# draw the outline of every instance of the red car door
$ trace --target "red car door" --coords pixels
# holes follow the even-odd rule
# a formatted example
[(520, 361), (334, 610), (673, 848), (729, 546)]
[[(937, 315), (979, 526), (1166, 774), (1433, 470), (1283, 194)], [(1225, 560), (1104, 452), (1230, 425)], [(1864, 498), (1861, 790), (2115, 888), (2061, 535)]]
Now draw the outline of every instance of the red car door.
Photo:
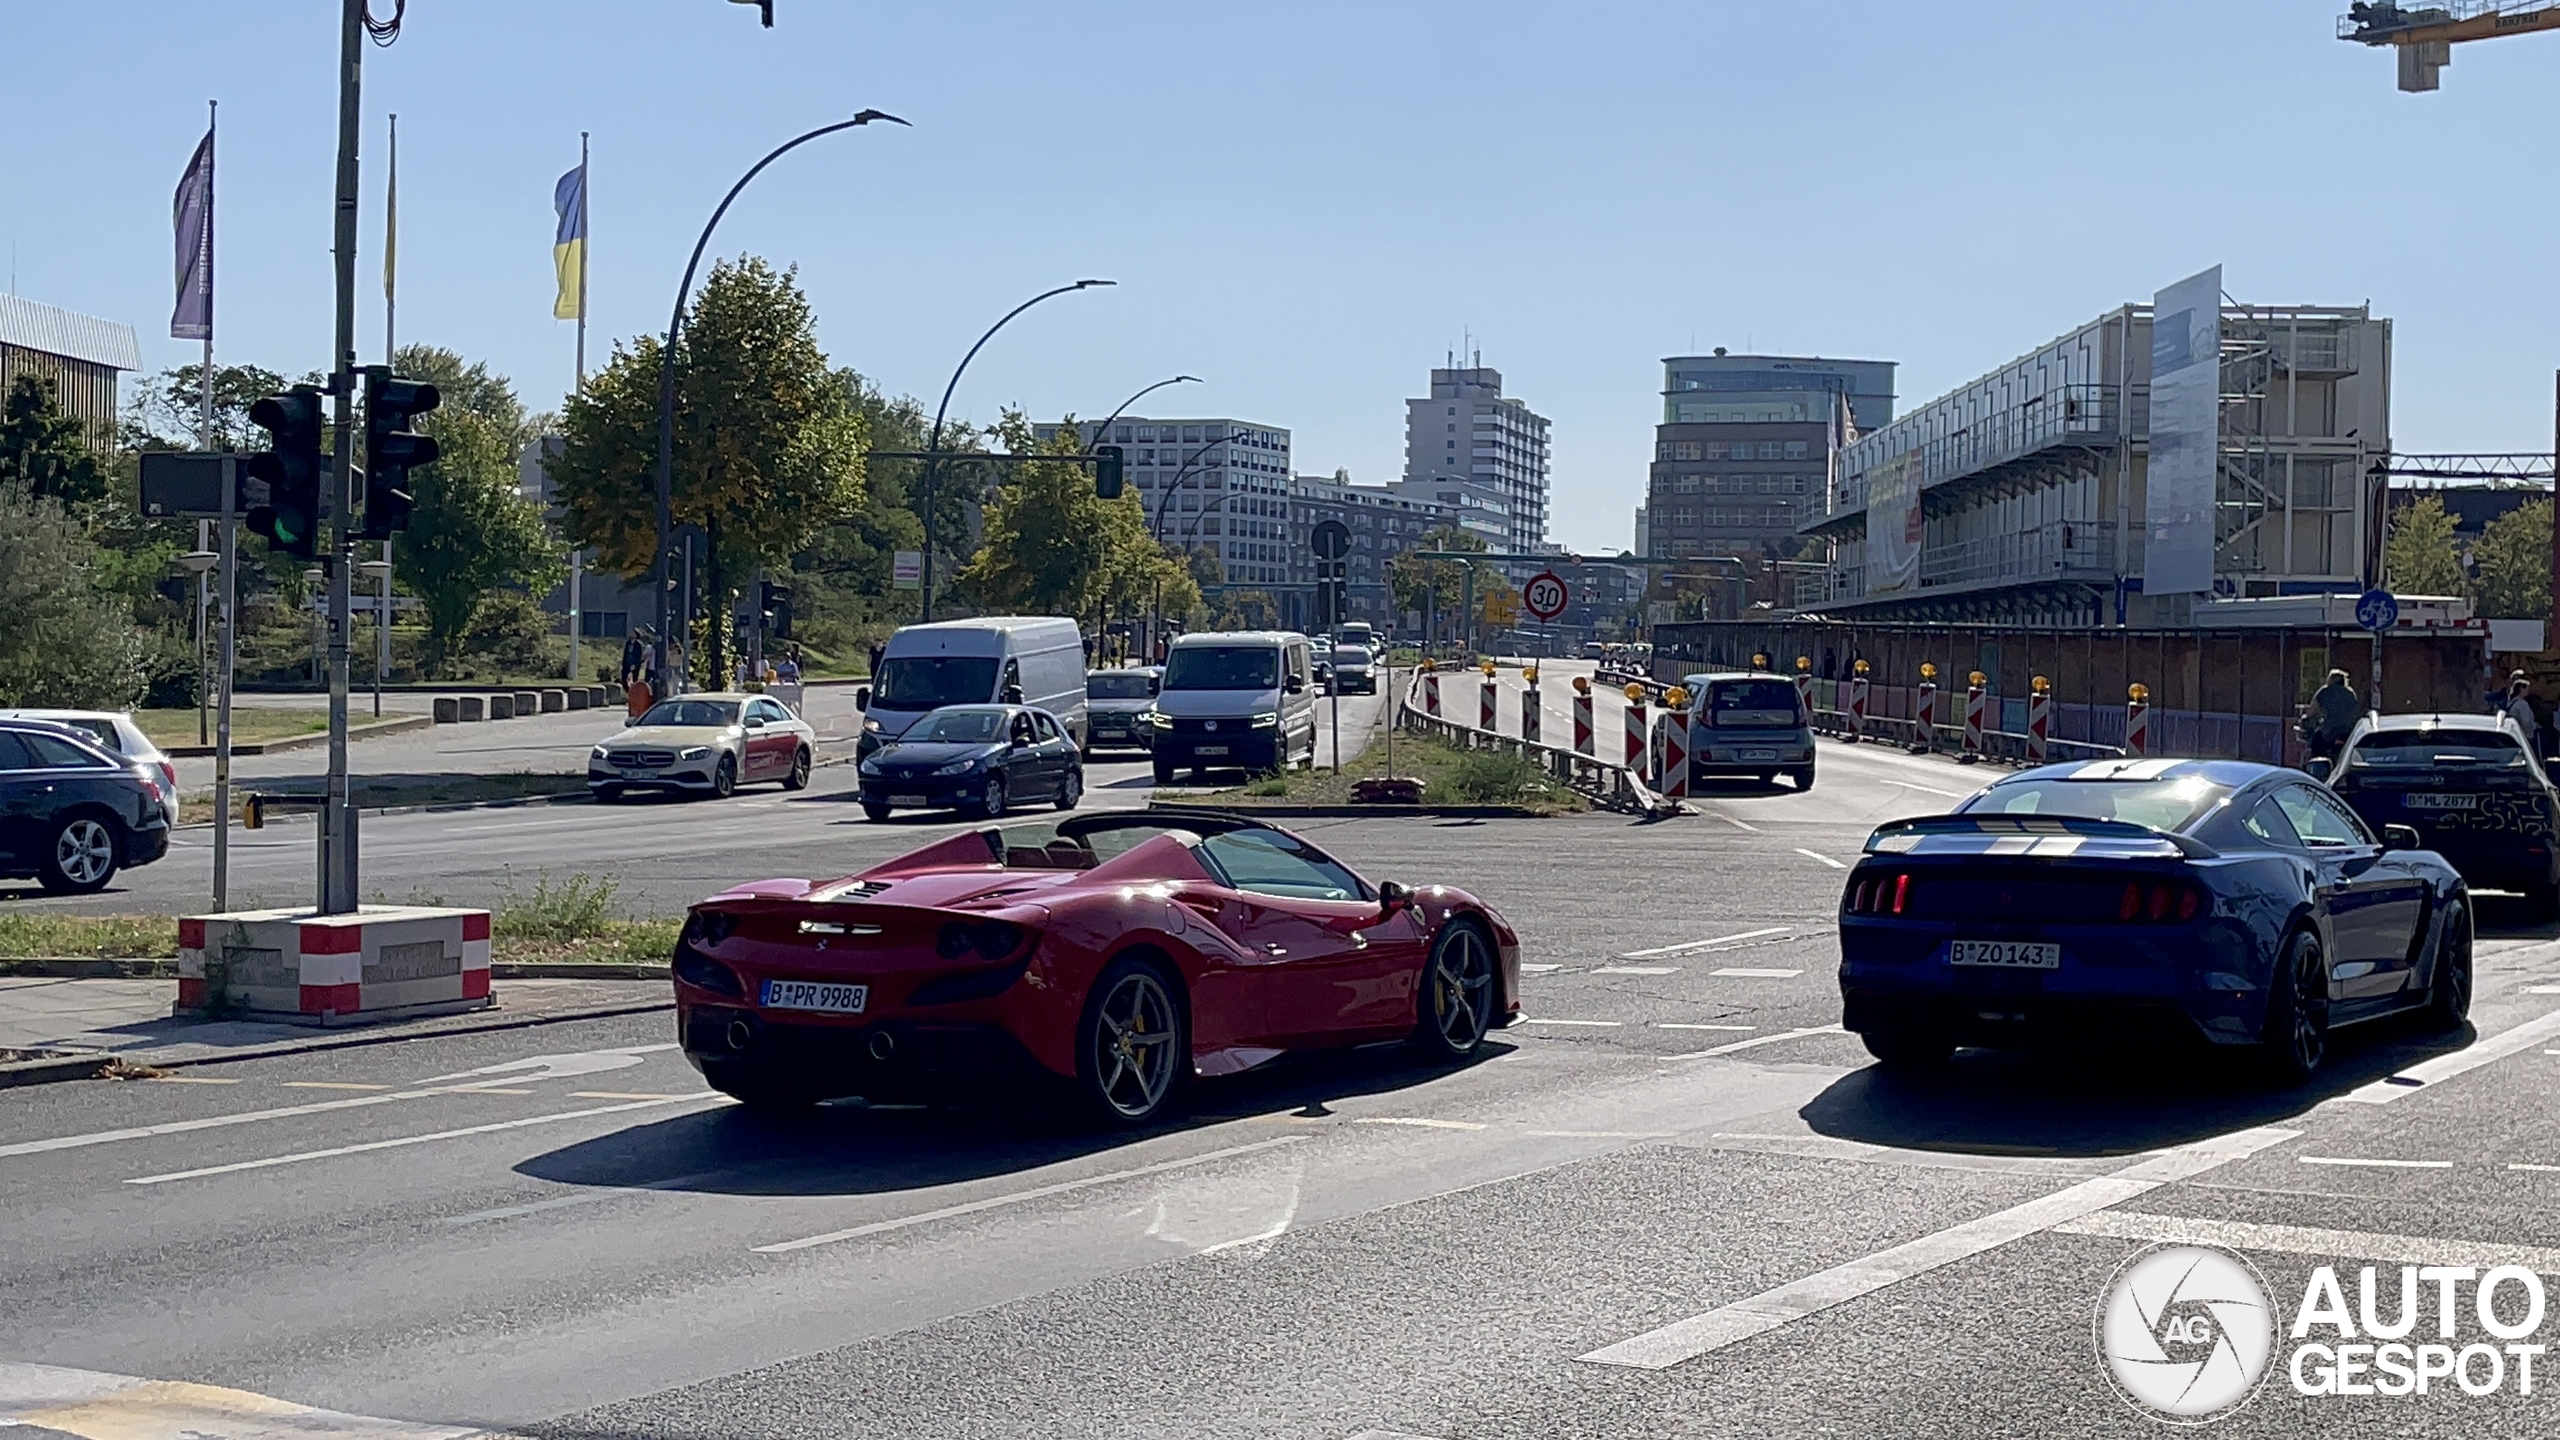
[(1415, 984), (1425, 944), (1420, 926), (1409, 912), (1386, 918), (1358, 877), (1320, 851), (1280, 832), (1255, 828), (1209, 836), (1200, 849), (1239, 898), (1243, 913), (1240, 940), (1260, 957), (1259, 977), (1269, 1033), (1287, 1042), (1312, 1042), (1364, 1033), (1400, 1031), (1415, 1022)]
[(748, 717), (762, 722), (761, 728), (749, 727), (744, 745), (750, 758), (748, 773), (759, 779), (775, 778), (789, 773), (797, 749), (798, 737), (778, 702), (760, 699), (749, 702)]

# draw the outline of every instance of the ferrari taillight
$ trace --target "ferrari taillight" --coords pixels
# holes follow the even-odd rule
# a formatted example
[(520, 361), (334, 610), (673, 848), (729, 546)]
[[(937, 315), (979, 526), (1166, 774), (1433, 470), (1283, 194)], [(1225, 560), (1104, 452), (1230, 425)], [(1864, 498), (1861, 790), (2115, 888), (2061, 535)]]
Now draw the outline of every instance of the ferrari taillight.
[(2201, 897), (2193, 886), (2174, 880), (2127, 880), (2118, 899), (2117, 918), (2120, 923), (2170, 923), (2192, 921), (2203, 907)]

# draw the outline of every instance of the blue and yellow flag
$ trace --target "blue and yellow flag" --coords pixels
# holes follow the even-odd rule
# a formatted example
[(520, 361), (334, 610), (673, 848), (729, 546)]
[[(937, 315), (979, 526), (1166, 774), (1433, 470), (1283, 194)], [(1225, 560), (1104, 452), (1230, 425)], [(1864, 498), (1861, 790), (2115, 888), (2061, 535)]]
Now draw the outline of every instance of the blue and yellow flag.
[(553, 252), (559, 287), (554, 312), (556, 319), (584, 319), (584, 268), (587, 237), (586, 195), (586, 171), (583, 165), (564, 174), (555, 185), (554, 203), (558, 219)]

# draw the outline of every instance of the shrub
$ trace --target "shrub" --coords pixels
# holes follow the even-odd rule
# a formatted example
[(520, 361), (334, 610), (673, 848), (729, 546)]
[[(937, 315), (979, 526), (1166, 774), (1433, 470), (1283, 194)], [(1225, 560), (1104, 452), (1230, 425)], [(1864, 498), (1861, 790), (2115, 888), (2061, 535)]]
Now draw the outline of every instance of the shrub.
[(1464, 753), (1451, 767), (1446, 783), (1449, 799), (1465, 803), (1492, 804), (1516, 803), (1525, 795), (1543, 793), (1546, 788), (1546, 773), (1532, 762), (1514, 754), (1490, 751)]
[(611, 927), (609, 911), (619, 888), (614, 878), (575, 873), (556, 885), (545, 872), (538, 874), (530, 890), (518, 888), (511, 875), (502, 886), (491, 930), (496, 939), (570, 941), (604, 935)]

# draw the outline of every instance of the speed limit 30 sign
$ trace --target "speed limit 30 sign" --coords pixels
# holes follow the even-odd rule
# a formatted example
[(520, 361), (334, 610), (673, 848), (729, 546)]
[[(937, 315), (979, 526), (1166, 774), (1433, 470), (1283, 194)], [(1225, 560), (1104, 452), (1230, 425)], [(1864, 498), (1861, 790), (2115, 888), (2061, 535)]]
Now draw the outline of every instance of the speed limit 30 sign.
[(1527, 581), (1522, 590), (1522, 606), (1539, 621), (1551, 621), (1564, 612), (1569, 602), (1570, 593), (1565, 581), (1551, 571), (1540, 573)]

